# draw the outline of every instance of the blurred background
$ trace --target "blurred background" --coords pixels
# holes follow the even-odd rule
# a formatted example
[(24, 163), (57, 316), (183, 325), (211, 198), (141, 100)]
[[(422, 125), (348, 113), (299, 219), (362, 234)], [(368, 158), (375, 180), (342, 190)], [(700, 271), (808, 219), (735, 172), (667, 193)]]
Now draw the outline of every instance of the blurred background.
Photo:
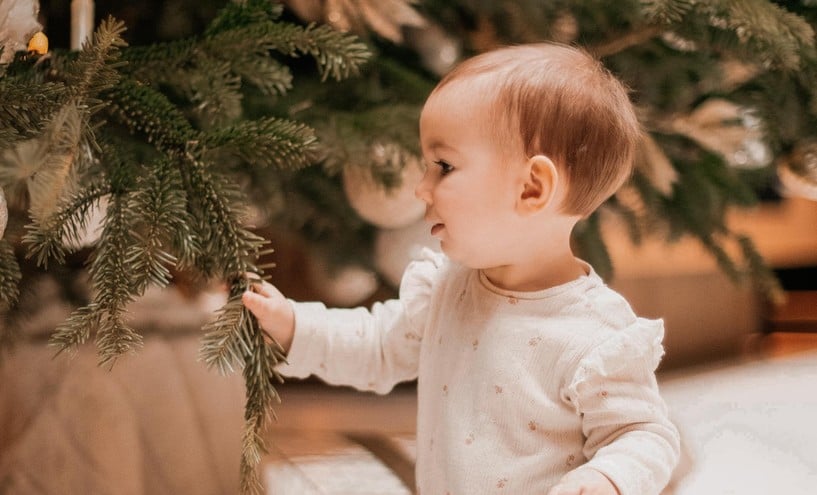
[[(119, 2), (0, 0), (0, 431), (0, 493), (249, 493), (255, 475), (267, 494), (413, 494), (414, 384), (405, 384), (385, 397), (327, 386), (315, 379), (277, 383), (273, 364), (278, 355), (265, 348), (235, 302), (244, 271), (262, 272), (289, 297), (348, 308), (394, 297), (405, 265), (423, 248), (439, 249), (422, 222), (424, 206), (412, 192), (424, 168), (418, 155), (417, 120), (422, 103), (438, 79), (464, 57), (502, 45), (549, 40), (585, 47), (630, 87), (645, 132), (632, 181), (575, 230), (574, 248), (645, 317), (664, 318), (666, 354), (658, 378), (685, 441), (684, 459), (667, 494), (812, 493), (817, 483), (817, 400), (812, 392), (817, 374), (817, 74), (817, 2), (748, 0), (676, 1), (287, 0)], [(250, 455), (259, 443), (241, 432), (259, 431), (269, 453)], [(79, 47), (92, 28), (98, 33)]]

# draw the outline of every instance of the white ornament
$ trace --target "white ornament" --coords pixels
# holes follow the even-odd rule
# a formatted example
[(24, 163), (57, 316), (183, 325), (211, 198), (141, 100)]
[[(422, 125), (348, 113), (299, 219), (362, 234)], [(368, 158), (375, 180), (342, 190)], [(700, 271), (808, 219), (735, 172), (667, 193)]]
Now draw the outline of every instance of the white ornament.
[(368, 170), (357, 166), (346, 166), (343, 171), (343, 185), (346, 196), (353, 209), (366, 221), (381, 228), (399, 228), (409, 225), (423, 217), (425, 210), (425, 203), (415, 196), (414, 191), (416, 185), (422, 177), (423, 173), (419, 160), (410, 160), (404, 167), (401, 174), (401, 181), (399, 186), (388, 189), (376, 182), (371, 176)]
[(437, 24), (429, 24), (424, 28), (410, 31), (408, 37), (408, 43), (419, 55), (421, 61), (426, 68), (440, 77), (450, 71), (462, 56), (462, 48), (459, 40)]
[(332, 269), (326, 259), (319, 255), (311, 256), (311, 261), (308, 272), (310, 286), (312, 286), (320, 300), (330, 306), (349, 307), (357, 305), (369, 297), (377, 290), (378, 282), (375, 273), (360, 267), (348, 266)]
[(2, 239), (8, 222), (8, 209), (7, 204), (4, 193), (2, 187), (0, 187), (0, 239)]
[(0, 56), (0, 63), (7, 63), (12, 60), (16, 51), (25, 50), (32, 35), (43, 28), (37, 21), (37, 17), (39, 9), (39, 2), (35, 0), (1, 0), (0, 5), (0, 44), (3, 48), (3, 52)]
[(420, 221), (401, 229), (382, 230), (378, 232), (375, 242), (375, 267), (385, 280), (393, 286), (398, 287), (404, 271), (411, 261), (418, 258), (423, 248), (429, 248), (440, 252), (439, 241), (430, 234), (430, 225), (424, 221)]
[(744, 107), (722, 98), (710, 98), (703, 102), (688, 115), (676, 118), (671, 124), (673, 130), (694, 140), (703, 147), (720, 155), (732, 166), (745, 169), (755, 169), (767, 166), (771, 162), (772, 152), (765, 143), (760, 119), (756, 116), (756, 112), (750, 108)]

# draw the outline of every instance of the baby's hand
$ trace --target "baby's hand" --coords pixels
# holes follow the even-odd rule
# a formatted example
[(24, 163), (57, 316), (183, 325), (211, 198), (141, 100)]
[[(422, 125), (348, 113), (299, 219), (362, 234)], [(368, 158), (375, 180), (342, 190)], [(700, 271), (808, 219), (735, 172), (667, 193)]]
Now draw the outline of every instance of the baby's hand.
[(619, 495), (618, 490), (608, 478), (600, 472), (591, 468), (581, 468), (568, 472), (559, 482), (559, 483), (548, 491), (547, 495)]
[(286, 354), (290, 349), (294, 334), (294, 312), (291, 305), (277, 288), (265, 281), (260, 281), (251, 285), (249, 290), (243, 293), (242, 301), (246, 308), (256, 317), (261, 328), (266, 334), (280, 344)]

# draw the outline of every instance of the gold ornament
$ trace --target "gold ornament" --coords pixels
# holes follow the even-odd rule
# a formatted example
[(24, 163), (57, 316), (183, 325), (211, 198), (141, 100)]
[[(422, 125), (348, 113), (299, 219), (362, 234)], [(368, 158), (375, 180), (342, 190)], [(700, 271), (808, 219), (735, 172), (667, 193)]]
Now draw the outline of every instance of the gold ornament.
[(35, 52), (41, 55), (45, 55), (48, 51), (48, 37), (41, 31), (39, 31), (33, 35), (28, 44), (28, 52)]
[(39, 9), (39, 2), (35, 0), (1, 0), (0, 5), (0, 45), (3, 49), (0, 55), (0, 63), (9, 63), (13, 58), (15, 52), (25, 50), (28, 42), (33, 33), (40, 31), (42, 27), (37, 21)]

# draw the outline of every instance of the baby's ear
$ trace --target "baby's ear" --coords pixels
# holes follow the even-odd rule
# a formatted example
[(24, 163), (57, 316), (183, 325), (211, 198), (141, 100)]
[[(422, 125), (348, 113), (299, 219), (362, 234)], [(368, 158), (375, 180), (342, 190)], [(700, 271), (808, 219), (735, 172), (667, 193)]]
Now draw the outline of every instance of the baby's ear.
[(551, 159), (544, 155), (535, 155), (526, 162), (524, 169), (523, 186), (517, 202), (518, 210), (525, 214), (535, 213), (548, 207), (554, 200), (559, 179), (559, 172)]

